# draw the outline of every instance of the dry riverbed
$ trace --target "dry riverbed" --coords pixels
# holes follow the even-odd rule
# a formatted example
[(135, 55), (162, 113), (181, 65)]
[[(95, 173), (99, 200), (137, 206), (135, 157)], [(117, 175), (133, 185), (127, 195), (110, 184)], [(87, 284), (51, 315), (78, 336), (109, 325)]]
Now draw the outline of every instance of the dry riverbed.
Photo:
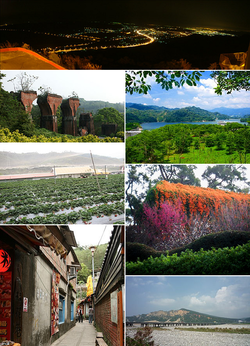
[[(190, 331), (175, 329), (175, 327), (167, 327), (160, 330), (153, 330), (152, 336), (156, 346), (218, 346), (222, 346), (226, 345), (231, 346), (250, 346), (250, 334), (234, 334), (230, 333), (210, 332), (200, 332)], [(249, 328), (249, 325), (217, 325), (206, 328), (230, 328), (234, 329), (239, 328)], [(135, 335), (137, 328), (133, 327), (127, 327), (126, 334), (131, 337)]]

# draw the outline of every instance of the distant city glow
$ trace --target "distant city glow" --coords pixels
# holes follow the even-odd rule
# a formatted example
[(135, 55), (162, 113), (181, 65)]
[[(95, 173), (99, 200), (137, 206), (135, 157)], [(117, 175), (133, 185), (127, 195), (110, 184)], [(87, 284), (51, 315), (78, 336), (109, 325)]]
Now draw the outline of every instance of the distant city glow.
[[(55, 37), (53, 44), (46, 47), (40, 47), (39, 51), (46, 54), (61, 53), (67, 53), (71, 52), (117, 48), (128, 48), (141, 46), (150, 44), (156, 41), (161, 44), (165, 44), (170, 40), (176, 38), (189, 36), (195, 34), (209, 36), (235, 36), (235, 34), (229, 31), (219, 29), (203, 28), (198, 27), (196, 28), (185, 28), (170, 26), (163, 26), (151, 25), (150, 27), (144, 26), (140, 26), (133, 24), (126, 24), (110, 22), (108, 28), (89, 27), (83, 27), (81, 31), (69, 33), (62, 33), (44, 32), (35, 30), (21, 29), (28, 33), (32, 33), (36, 36), (41, 36), (42, 35)], [(5, 25), (0, 26), (0, 31), (20, 31), (20, 29), (16, 29), (9, 25), (3, 24)], [(63, 41), (63, 46), (57, 43)]]

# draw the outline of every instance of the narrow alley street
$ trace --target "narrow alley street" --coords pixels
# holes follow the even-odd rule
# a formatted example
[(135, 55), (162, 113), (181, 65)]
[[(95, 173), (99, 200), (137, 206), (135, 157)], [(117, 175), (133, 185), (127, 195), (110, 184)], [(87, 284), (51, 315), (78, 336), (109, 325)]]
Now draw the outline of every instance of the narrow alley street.
[(88, 320), (85, 320), (81, 323), (76, 323), (76, 326), (71, 329), (51, 345), (54, 346), (93, 346), (95, 345), (96, 335), (96, 331), (95, 327), (91, 324), (89, 324)]

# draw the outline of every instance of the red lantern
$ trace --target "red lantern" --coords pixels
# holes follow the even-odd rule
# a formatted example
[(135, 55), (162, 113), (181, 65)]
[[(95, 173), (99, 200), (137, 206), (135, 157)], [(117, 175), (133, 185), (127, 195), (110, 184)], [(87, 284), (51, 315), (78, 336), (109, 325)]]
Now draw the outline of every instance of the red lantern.
[(2, 249), (0, 251), (0, 272), (6, 272), (10, 267), (11, 263), (11, 259), (8, 253)]

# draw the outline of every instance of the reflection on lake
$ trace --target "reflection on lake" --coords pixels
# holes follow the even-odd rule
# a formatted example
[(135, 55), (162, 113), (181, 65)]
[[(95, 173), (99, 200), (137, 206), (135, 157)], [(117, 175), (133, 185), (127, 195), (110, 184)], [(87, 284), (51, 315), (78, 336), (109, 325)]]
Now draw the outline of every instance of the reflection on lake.
[[(148, 123), (142, 123), (141, 126), (143, 129), (144, 130), (151, 130), (156, 129), (162, 127), (166, 125), (174, 125), (181, 124), (181, 122), (152, 122)], [(241, 124), (248, 124), (245, 122), (240, 122), (240, 119), (231, 119), (229, 120), (219, 120), (213, 121), (195, 122), (186, 122), (182, 124), (186, 124), (201, 125), (218, 124), (216, 125), (223, 123), (223, 124), (228, 122), (229, 123), (233, 123), (237, 122)]]

